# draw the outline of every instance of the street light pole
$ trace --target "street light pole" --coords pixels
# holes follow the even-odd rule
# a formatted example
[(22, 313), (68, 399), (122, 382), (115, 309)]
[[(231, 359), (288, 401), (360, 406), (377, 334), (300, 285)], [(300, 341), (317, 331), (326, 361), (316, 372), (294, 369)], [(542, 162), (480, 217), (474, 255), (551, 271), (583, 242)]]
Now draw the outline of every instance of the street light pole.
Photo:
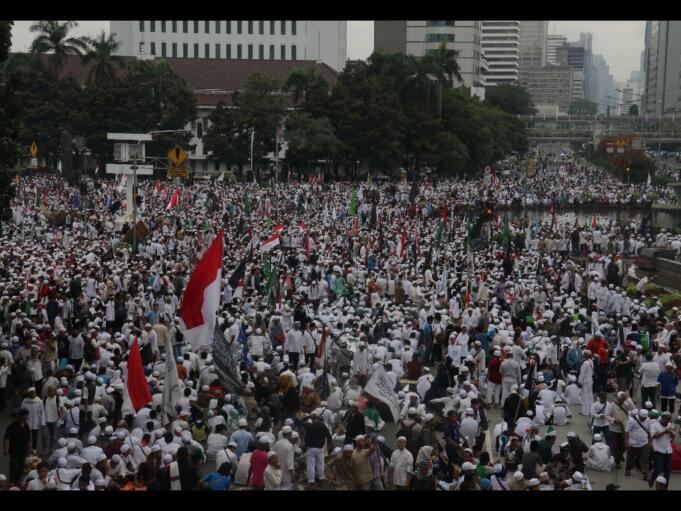
[(132, 171), (133, 169), (133, 194), (132, 198), (133, 202), (133, 254), (137, 254), (136, 237), (137, 213), (137, 167), (136, 160), (133, 160)]

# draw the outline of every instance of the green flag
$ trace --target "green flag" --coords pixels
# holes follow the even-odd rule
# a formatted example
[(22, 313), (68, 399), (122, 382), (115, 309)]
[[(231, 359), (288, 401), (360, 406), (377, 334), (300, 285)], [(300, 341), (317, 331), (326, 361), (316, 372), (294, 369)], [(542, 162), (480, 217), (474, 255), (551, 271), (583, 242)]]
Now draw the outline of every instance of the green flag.
[(510, 228), (508, 218), (508, 216), (505, 212), (504, 217), (504, 222), (502, 234), (503, 234), (503, 245), (505, 249), (508, 249), (510, 245)]
[(192, 229), (193, 227), (193, 223), (191, 218), (188, 218), (186, 224), (186, 228), (188, 229)]
[(356, 189), (353, 188), (353, 190), (350, 204), (349, 208), (348, 213), (349, 216), (353, 216), (357, 214), (357, 198)]
[(246, 215), (250, 215), (250, 203), (248, 195), (248, 193), (246, 192), (243, 199), (243, 205)]
[(209, 231), (210, 227), (209, 221), (206, 219), (204, 223), (204, 231)]

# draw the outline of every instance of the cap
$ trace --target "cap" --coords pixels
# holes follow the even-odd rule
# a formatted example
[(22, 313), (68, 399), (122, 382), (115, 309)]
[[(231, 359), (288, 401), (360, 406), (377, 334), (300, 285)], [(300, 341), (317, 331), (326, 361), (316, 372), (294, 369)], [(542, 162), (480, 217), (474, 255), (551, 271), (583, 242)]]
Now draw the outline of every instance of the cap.
[(468, 462), (464, 462), (461, 467), (463, 471), (468, 471), (477, 469), (476, 468), (476, 466), (472, 463)]
[(539, 479), (535, 478), (533, 478), (528, 481), (528, 487), (531, 487), (538, 486), (540, 483)]
[(238, 426), (241, 427), (246, 427), (247, 425), (248, 424), (246, 419), (244, 418), (242, 418), (238, 420)]
[(574, 438), (576, 437), (576, 433), (572, 431), (569, 431), (566, 436), (568, 437), (566, 438)]

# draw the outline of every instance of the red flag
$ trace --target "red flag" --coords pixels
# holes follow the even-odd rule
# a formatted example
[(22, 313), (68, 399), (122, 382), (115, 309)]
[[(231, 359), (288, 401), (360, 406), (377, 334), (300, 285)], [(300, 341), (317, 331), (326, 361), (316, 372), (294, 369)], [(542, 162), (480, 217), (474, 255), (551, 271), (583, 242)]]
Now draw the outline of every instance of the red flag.
[(156, 193), (159, 193), (161, 189), (160, 185), (160, 181), (161, 180), (157, 179), (155, 185), (155, 189)]
[(221, 229), (194, 269), (185, 290), (180, 307), (181, 329), (195, 351), (203, 345), (209, 345), (212, 341), (215, 323), (215, 316), (220, 304), (220, 298), (223, 250), (223, 230)]
[(594, 213), (592, 220), (592, 228), (594, 228), (595, 229), (597, 225), (597, 221), (596, 216)]
[(324, 327), (322, 330), (322, 335), (321, 337), (317, 356), (321, 358), (322, 357), (323, 357), (325, 352), (324, 351), (327, 335), (327, 329)]
[(352, 236), (357, 236), (359, 232), (359, 217), (355, 216), (353, 223), (353, 226), (350, 232), (351, 237)]
[(446, 223), (448, 210), (448, 206), (446, 203), (445, 205), (442, 212), (442, 221)]
[(20, 176), (18, 173), (15, 178), (15, 181), (17, 188), (20, 182)]
[(42, 205), (42, 207), (47, 207), (47, 197), (45, 191), (42, 191), (41, 201)]
[(170, 210), (178, 205), (179, 201), (179, 191), (176, 189), (173, 194), (169, 202), (166, 207), (166, 211)]
[(133, 407), (136, 411), (152, 401), (152, 396), (146, 379), (144, 373), (138, 340), (139, 338), (135, 337), (129, 353), (127, 367), (128, 367), (127, 382), (127, 390)]
[(163, 190), (161, 196), (162, 201), (165, 202), (167, 198), (168, 189), (168, 185), (166, 184), (164, 184)]

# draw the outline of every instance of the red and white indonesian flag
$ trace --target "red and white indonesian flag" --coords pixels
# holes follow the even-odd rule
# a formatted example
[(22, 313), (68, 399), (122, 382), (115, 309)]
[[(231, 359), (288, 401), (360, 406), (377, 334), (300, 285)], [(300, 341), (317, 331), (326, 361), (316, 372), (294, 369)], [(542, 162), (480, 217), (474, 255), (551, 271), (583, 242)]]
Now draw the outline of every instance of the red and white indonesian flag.
[(169, 202), (166, 207), (166, 211), (170, 210), (176, 206), (179, 202), (179, 191), (176, 189), (173, 194)]
[(212, 344), (217, 312), (220, 304), (222, 267), (223, 245), (223, 233), (222, 228), (210, 246), (196, 266), (190, 278), (181, 302), (180, 328), (189, 341), (193, 351), (203, 346)]
[(262, 242), (260, 248), (261, 252), (268, 252), (270, 251), (280, 244), (280, 235), (278, 231), (266, 240)]
[(397, 255), (401, 258), (403, 257), (407, 241), (407, 237), (406, 232), (403, 232), (400, 237), (400, 238), (397, 249)]

